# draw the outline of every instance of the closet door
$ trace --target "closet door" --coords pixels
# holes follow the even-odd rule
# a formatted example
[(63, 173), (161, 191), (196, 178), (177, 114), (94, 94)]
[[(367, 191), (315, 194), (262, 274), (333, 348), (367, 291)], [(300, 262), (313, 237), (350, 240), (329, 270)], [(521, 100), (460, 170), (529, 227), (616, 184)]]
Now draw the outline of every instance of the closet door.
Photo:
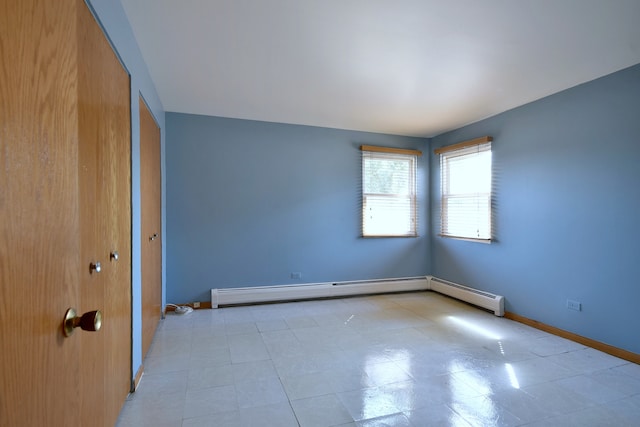
[(3, 0), (0, 7), (0, 151), (0, 339), (0, 426), (81, 426), (79, 405), (73, 397), (79, 394), (80, 375), (78, 368), (81, 352), (80, 341), (64, 338), (61, 324), (67, 308), (79, 301), (81, 267), (79, 255), (80, 239), (77, 163), (77, 111), (76, 0)]
[[(0, 354), (0, 426), (114, 426), (131, 384), (131, 224), (130, 201), (130, 109), (129, 78), (83, 0), (4, 0), (0, 5), (0, 145), (0, 336), (3, 345)], [(65, 332), (65, 315), (72, 306), (78, 315), (98, 309), (103, 316), (89, 315), (82, 329), (100, 329), (94, 332), (71, 327)]]
[[(130, 81), (128, 74), (121, 64), (100, 27), (82, 0), (78, 0), (78, 121), (79, 173), (81, 244), (80, 312), (100, 310), (102, 314), (102, 328), (96, 333), (80, 333), (69, 338), (79, 340), (84, 353), (80, 363), (84, 394), (82, 401), (82, 425), (97, 425), (93, 418), (98, 415), (104, 419), (104, 425), (114, 425), (122, 405), (130, 389), (131, 379), (131, 187)], [(93, 266), (99, 263), (100, 271)]]
[(162, 246), (161, 225), (161, 145), (160, 130), (142, 98), (139, 99), (140, 118), (141, 174), (142, 234), (141, 238), (142, 254), (142, 340), (143, 358), (147, 354), (162, 313), (161, 302)]

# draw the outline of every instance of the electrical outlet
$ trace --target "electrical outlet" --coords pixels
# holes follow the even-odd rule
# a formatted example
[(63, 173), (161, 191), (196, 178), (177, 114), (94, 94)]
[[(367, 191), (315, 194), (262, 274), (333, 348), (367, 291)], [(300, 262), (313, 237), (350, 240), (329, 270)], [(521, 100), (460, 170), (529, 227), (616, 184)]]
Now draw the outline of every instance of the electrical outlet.
[(193, 308), (200, 308), (200, 302), (194, 302), (193, 304)]
[(300, 272), (292, 272), (290, 275), (291, 279), (301, 279), (302, 275)]
[(577, 301), (569, 300), (567, 300), (567, 308), (573, 310), (577, 311), (581, 311), (581, 303)]

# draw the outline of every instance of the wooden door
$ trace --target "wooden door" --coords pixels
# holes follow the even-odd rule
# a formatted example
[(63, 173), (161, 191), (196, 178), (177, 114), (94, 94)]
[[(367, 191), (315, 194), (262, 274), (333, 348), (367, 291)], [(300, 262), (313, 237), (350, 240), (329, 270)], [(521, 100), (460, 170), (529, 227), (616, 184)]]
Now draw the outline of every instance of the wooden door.
[[(0, 353), (0, 425), (114, 425), (130, 386), (131, 372), (131, 298), (130, 123), (129, 80), (83, 0), (3, 0), (0, 4), (0, 171), (0, 330), (3, 349)], [(103, 314), (102, 330), (95, 332), (77, 331), (66, 339), (62, 331), (63, 316), (70, 306), (82, 313), (98, 308)], [(102, 261), (101, 273), (90, 272), (89, 262)], [(114, 249), (119, 251), (118, 261), (110, 262), (109, 253)]]
[(75, 89), (77, 73), (75, 0), (44, 1), (38, 0), (2, 0), (0, 4), (0, 330), (0, 383), (0, 426), (80, 425), (78, 406), (74, 401), (80, 382), (79, 365), (80, 341), (64, 338), (61, 325), (67, 307), (79, 304), (80, 258), (79, 208), (77, 166), (77, 97)]
[(160, 130), (142, 98), (139, 99), (140, 120), (141, 172), (142, 240), (142, 340), (143, 357), (147, 354), (162, 313), (161, 300), (162, 247), (161, 224), (161, 147)]
[[(131, 188), (130, 84), (129, 77), (88, 8), (81, 1), (78, 12), (78, 54), (79, 164), (78, 168), (80, 197), (81, 255), (82, 274), (80, 283), (82, 311), (101, 309), (103, 317), (103, 328), (97, 333), (79, 333), (77, 338), (83, 350), (90, 349), (80, 363), (85, 396), (82, 401), (82, 425), (96, 425), (94, 417), (104, 418), (106, 425), (114, 425), (122, 405), (130, 389), (131, 379)], [(90, 265), (100, 262), (101, 271), (91, 270)]]

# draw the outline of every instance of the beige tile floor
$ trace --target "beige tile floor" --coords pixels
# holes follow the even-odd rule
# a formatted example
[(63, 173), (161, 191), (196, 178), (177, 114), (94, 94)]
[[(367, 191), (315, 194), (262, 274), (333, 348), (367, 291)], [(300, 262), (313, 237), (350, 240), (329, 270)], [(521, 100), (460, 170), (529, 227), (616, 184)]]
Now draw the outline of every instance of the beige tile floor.
[(168, 315), (160, 324), (145, 364), (145, 372), (139, 387), (125, 403), (117, 426), (191, 427), (202, 426), (293, 426), (311, 427), (340, 426), (640, 426), (640, 366), (483, 311), (432, 292), (402, 294), (202, 310), (186, 315)]

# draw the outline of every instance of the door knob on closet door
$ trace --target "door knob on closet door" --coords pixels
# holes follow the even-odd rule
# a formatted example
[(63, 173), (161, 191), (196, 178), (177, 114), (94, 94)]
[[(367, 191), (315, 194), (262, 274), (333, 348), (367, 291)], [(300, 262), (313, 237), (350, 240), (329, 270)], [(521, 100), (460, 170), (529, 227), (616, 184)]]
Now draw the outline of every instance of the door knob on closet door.
[(99, 309), (85, 313), (81, 316), (77, 316), (76, 310), (73, 308), (69, 308), (65, 314), (63, 325), (64, 336), (68, 337), (71, 336), (76, 328), (79, 327), (83, 330), (88, 331), (96, 331), (100, 330), (102, 323), (102, 315)]
[(149, 237), (149, 239), (150, 241), (154, 241), (158, 236), (157, 232), (156, 234), (155, 232), (153, 235)]
[(95, 273), (100, 273), (101, 271), (101, 263), (99, 262), (91, 262), (90, 265), (90, 273), (97, 272)]
[(110, 259), (113, 261), (118, 261), (119, 257), (119, 253), (116, 251), (112, 251), (110, 254)]

